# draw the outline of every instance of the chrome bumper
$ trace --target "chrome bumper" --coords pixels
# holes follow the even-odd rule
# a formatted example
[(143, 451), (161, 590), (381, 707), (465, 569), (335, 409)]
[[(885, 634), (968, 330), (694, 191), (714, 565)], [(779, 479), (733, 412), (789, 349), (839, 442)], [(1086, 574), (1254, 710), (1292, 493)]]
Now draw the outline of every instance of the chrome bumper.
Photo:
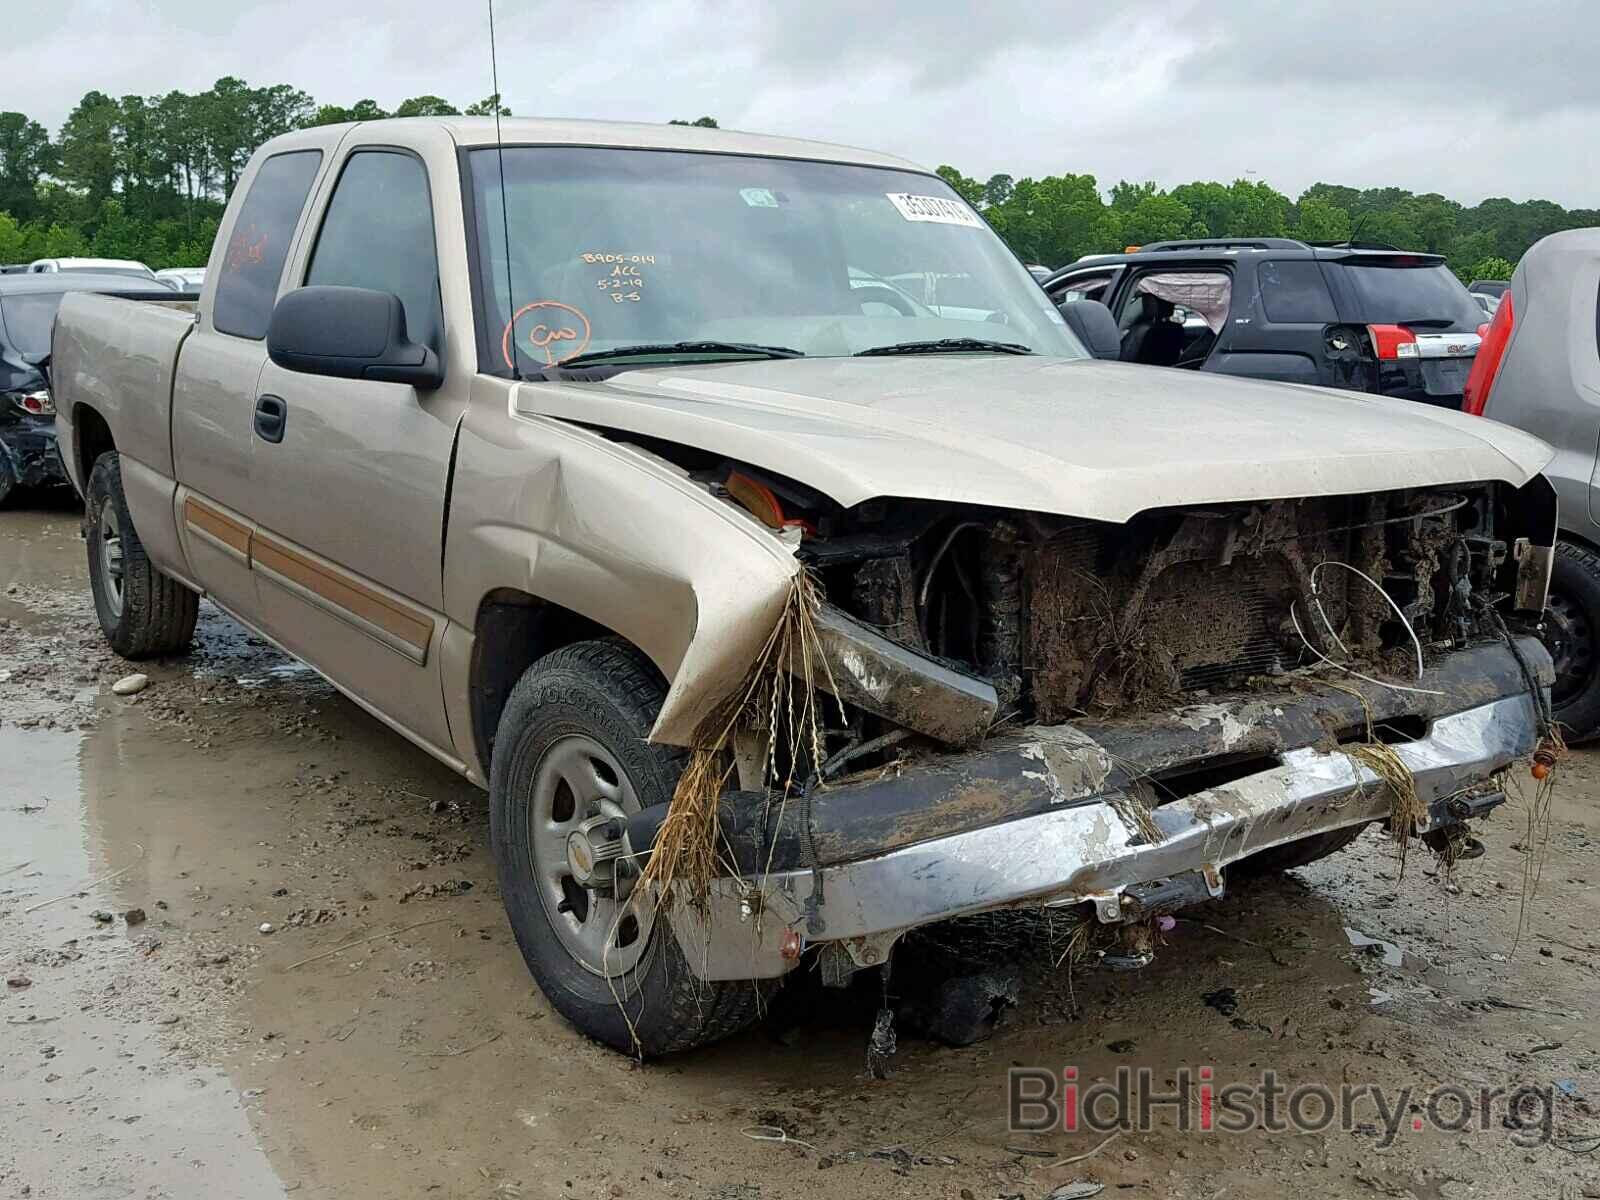
[[(1341, 751), (1303, 746), (1280, 753), (1277, 766), (1155, 807), (1148, 813), (1162, 836), (1148, 841), (1125, 816), (1128, 791), (1110, 787), (1096, 795), (1075, 795), (1062, 788), (1058, 747), (1063, 728), (1023, 731), (1055, 742), (1037, 756), (1037, 789), (1050, 795), (1052, 806), (1031, 815), (918, 842), (852, 862), (714, 880), (709, 906), (699, 912), (679, 902), (671, 920), (692, 968), (705, 979), (745, 979), (778, 976), (795, 967), (797, 947), (839, 941), (857, 967), (881, 962), (899, 935), (922, 924), (1008, 906), (1093, 904), (1102, 922), (1131, 918), (1151, 892), (1184, 878), (1202, 885), (1195, 899), (1222, 894), (1225, 867), (1256, 852), (1323, 832), (1388, 818), (1392, 796), (1374, 773)], [(1392, 747), (1414, 776), (1418, 795), (1429, 810), (1416, 832), (1456, 822), (1475, 809), (1472, 793), (1488, 794), (1491, 775), (1531, 752), (1538, 738), (1538, 716), (1530, 694), (1521, 691), (1430, 719), (1423, 737)], [(1547, 684), (1548, 659), (1538, 650), (1539, 681)], [(1094, 741), (1073, 732), (1092, 760)]]

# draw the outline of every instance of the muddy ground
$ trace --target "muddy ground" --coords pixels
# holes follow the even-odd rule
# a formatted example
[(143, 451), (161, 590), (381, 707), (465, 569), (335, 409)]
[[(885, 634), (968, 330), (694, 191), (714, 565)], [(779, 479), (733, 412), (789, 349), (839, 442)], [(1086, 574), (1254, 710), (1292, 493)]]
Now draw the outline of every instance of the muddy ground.
[[(1189, 913), (1143, 973), (1054, 968), (1045, 953), (1028, 954), (1025, 1000), (991, 1042), (955, 1050), (904, 1033), (889, 1081), (864, 1074), (871, 1002), (800, 987), (763, 1026), (713, 1049), (641, 1067), (576, 1035), (533, 988), (503, 919), (488, 853), (485, 797), (207, 606), (193, 657), (155, 665), (142, 694), (117, 698), (108, 685), (134, 669), (103, 648), (87, 598), (75, 510), (34, 500), (0, 513), (0, 1124), (0, 1195), (39, 1197), (616, 1197), (1041, 1197), (1061, 1195), (1212, 1197), (1600, 1197), (1600, 1025), (1600, 751), (1576, 751), (1562, 767), (1539, 886), (1525, 890), (1528, 808), (1515, 802), (1487, 823), (1488, 855), (1445, 879), (1419, 850), (1400, 879), (1390, 846), (1374, 831), (1335, 858)], [(1156, 1129), (1103, 1140), (1093, 1132), (1008, 1133), (1004, 1080), (1009, 1066), (1074, 1067), (1085, 1085), (1126, 1065), (1152, 1067), (1157, 1083), (1209, 1066), (1220, 1085), (1274, 1069), (1287, 1085), (1368, 1083), (1421, 1098), (1440, 1084), (1550, 1090), (1550, 1133), (1508, 1127), (1498, 1105), (1482, 1128), (1413, 1130), (1410, 1109), (1387, 1146), (1374, 1108), (1357, 1105), (1351, 1131), (1186, 1133), (1164, 1109)], [(1346, 926), (1396, 945), (1401, 965), (1351, 946)]]

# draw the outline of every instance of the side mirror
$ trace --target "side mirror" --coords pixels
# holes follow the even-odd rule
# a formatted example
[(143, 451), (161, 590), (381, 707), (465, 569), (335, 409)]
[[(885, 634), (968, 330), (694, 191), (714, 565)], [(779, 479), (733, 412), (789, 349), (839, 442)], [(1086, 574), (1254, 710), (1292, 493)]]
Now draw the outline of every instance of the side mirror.
[(1058, 306), (1068, 327), (1096, 358), (1114, 360), (1120, 359), (1121, 339), (1115, 319), (1106, 305), (1097, 300), (1079, 299), (1066, 302)]
[(423, 390), (437, 388), (444, 380), (443, 366), (432, 349), (409, 341), (403, 304), (395, 294), (366, 289), (336, 286), (308, 286), (286, 293), (274, 307), (267, 332), (267, 347), (270, 360), (287, 370), (334, 377), (405, 383)]

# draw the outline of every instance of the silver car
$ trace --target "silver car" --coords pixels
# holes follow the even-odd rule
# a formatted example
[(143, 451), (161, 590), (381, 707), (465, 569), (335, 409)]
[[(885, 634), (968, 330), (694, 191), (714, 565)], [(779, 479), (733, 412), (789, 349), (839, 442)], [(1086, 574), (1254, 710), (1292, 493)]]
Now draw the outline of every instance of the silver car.
[(1552, 698), (1556, 716), (1573, 738), (1600, 735), (1600, 493), (1600, 311), (1600, 228), (1566, 230), (1543, 238), (1527, 251), (1499, 300), (1466, 390), (1463, 409), (1538, 435), (1558, 451), (1546, 472), (1559, 496), (1561, 537), (1554, 560), (1546, 638), (1558, 671)]

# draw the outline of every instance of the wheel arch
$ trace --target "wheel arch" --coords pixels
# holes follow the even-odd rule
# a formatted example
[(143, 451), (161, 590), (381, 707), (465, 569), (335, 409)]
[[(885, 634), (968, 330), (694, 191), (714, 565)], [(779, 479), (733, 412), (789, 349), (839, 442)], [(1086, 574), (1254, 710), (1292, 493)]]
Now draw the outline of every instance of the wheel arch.
[(89, 404), (80, 402), (74, 405), (71, 413), (72, 433), (70, 465), (75, 473), (75, 483), (81, 495), (86, 493), (89, 476), (95, 463), (101, 455), (117, 448), (109, 423), (99, 411)]
[(467, 692), (473, 745), (486, 771), (491, 762), (495, 735), (510, 692), (530, 665), (554, 651), (577, 642), (601, 638), (615, 638), (633, 646), (631, 641), (591, 617), (516, 587), (495, 588), (481, 598), (475, 615)]

